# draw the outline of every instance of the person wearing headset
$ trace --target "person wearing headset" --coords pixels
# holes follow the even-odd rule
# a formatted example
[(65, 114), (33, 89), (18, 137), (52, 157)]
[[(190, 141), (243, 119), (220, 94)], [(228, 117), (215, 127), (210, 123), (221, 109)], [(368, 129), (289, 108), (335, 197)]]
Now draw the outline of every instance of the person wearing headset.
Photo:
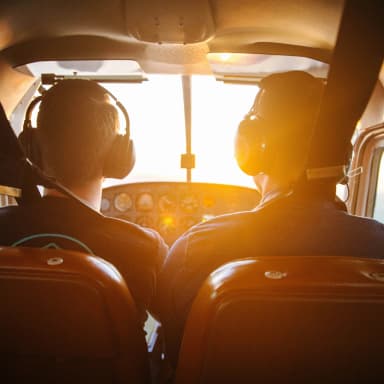
[(269, 75), (260, 82), (260, 90), (250, 111), (239, 125), (235, 141), (235, 154), (238, 164), (243, 171), (252, 176), (261, 197), (259, 205), (253, 210), (223, 215), (192, 227), (173, 244), (160, 275), (157, 300), (165, 337), (165, 347), (171, 363), (176, 366), (184, 326), (191, 304), (200, 287), (209, 274), (222, 265), (233, 260), (260, 255), (266, 256), (313, 255), (350, 255), (363, 257), (380, 258), (384, 257), (384, 225), (374, 220), (350, 215), (345, 211), (345, 206), (336, 200), (336, 180), (332, 179), (314, 183), (306, 180), (304, 176), (314, 124), (316, 119), (324, 86), (322, 81), (301, 70)]
[[(144, 324), (147, 317), (147, 310), (151, 310), (157, 276), (168, 250), (167, 246), (159, 234), (154, 231), (123, 220), (105, 217), (100, 212), (103, 178), (108, 177), (121, 178), (126, 176), (134, 166), (135, 156), (133, 144), (129, 134), (129, 122), (128, 115), (119, 102), (115, 99), (117, 107), (121, 108), (126, 119), (126, 131), (124, 135), (119, 134), (119, 122), (118, 111), (112, 103), (113, 95), (93, 81), (78, 79), (60, 80), (37, 99), (33, 101), (28, 109), (23, 131), (19, 138), (28, 158), (48, 175), (56, 179), (58, 183), (77, 198), (72, 198), (55, 189), (45, 189), (43, 196), (35, 201), (19, 206), (11, 206), (0, 209), (0, 244), (11, 246), (25, 246), (45, 248), (57, 248), (74, 250), (101, 257), (113, 264), (123, 276), (137, 305), (140, 321)], [(37, 128), (33, 128), (30, 119), (33, 108), (40, 103), (37, 119)]]

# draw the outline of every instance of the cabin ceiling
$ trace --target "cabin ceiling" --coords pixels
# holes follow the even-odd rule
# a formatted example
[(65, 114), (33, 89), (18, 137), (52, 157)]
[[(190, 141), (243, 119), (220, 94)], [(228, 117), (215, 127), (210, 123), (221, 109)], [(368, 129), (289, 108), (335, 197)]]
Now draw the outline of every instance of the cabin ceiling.
[(0, 46), (1, 56), (13, 65), (48, 59), (94, 59), (109, 58), (137, 60), (146, 72), (178, 73), (182, 72), (203, 73), (209, 71), (206, 61), (206, 53), (211, 52), (261, 52), (308, 56), (328, 61), (335, 43), (343, 6), (343, 0), (297, 0), (293, 1), (277, 0), (144, 0), (65, 0), (2, 0), (0, 4)]

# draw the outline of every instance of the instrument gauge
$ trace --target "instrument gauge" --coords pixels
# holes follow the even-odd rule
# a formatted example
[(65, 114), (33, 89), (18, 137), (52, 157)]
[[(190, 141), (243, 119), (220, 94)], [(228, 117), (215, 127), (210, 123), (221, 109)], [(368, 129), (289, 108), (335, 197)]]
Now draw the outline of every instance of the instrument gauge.
[(153, 209), (154, 207), (154, 202), (152, 194), (148, 193), (149, 192), (145, 192), (138, 195), (136, 202), (136, 206), (137, 210), (144, 211), (149, 211)]
[(160, 212), (164, 212), (165, 213), (174, 211), (176, 208), (176, 200), (174, 196), (166, 194), (167, 195), (162, 195), (159, 199), (158, 204)]
[(199, 207), (199, 201), (196, 196), (192, 194), (188, 194), (183, 196), (180, 202), (180, 206), (182, 210), (188, 213), (194, 213)]
[(104, 197), (103, 196), (101, 203), (101, 211), (103, 212), (108, 211), (110, 207), (110, 203), (109, 199), (108, 199)]
[(114, 205), (117, 210), (121, 212), (124, 212), (130, 209), (131, 209), (133, 204), (132, 199), (128, 193), (123, 193), (125, 192), (117, 194), (114, 200)]

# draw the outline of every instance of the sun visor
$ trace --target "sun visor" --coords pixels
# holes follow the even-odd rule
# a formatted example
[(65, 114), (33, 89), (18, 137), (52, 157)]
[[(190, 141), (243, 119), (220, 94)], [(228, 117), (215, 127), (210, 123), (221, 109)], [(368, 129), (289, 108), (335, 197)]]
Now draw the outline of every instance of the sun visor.
[(146, 80), (145, 73), (137, 62), (133, 60), (64, 60), (62, 61), (43, 61), (31, 63), (15, 68), (21, 72), (26, 73), (35, 77), (40, 77), (42, 74), (51, 73), (57, 76), (72, 76), (76, 75), (78, 78), (85, 77), (92, 79), (93, 77), (100, 82), (113, 82), (114, 78), (122, 82), (138, 82)]
[(288, 71), (297, 70), (305, 71), (319, 78), (326, 79), (328, 74), (329, 65), (323, 62), (305, 57), (276, 55), (252, 54), (228, 53), (208, 53), (207, 58), (213, 73), (217, 79), (226, 82), (251, 83), (256, 83), (269, 74)]

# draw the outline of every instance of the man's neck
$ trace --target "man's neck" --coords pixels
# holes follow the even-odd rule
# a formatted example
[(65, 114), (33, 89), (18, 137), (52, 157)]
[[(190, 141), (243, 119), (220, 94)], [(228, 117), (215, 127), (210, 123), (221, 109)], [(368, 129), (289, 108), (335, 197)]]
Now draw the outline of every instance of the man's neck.
[(285, 183), (279, 182), (270, 176), (266, 174), (261, 174), (254, 177), (254, 181), (257, 188), (262, 198), (263, 199), (267, 197), (267, 195), (275, 194), (276, 192), (281, 191), (286, 191), (291, 189), (289, 184)]
[[(102, 179), (99, 179), (92, 181), (80, 186), (66, 186), (71, 192), (79, 198), (84, 201), (94, 209), (98, 211), (100, 210), (102, 194)], [(52, 196), (56, 197), (67, 198), (66, 195), (54, 189), (44, 188), (44, 196)]]

